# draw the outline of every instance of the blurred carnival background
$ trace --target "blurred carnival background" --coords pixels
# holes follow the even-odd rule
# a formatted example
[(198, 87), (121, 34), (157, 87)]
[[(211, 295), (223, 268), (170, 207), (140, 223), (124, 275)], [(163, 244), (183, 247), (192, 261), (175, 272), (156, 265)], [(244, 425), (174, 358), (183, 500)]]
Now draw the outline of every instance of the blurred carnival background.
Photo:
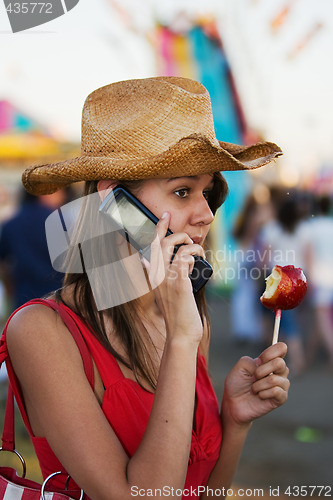
[(271, 313), (263, 310), (259, 300), (272, 265), (294, 264), (303, 268), (308, 276), (309, 293), (300, 308), (283, 316), (280, 333), (289, 345), (289, 360), (293, 384), (287, 405), (255, 426), (246, 445), (235, 483), (252, 488), (280, 487), (279, 496), (288, 495), (288, 485), (332, 485), (333, 449), (333, 204), (333, 71), (331, 61), (333, 50), (333, 3), (329, 0), (185, 0), (80, 0), (75, 9), (45, 25), (12, 34), (4, 6), (0, 6), (0, 313), (2, 323), (11, 311), (22, 302), (56, 287), (61, 278), (50, 268), (43, 230), (45, 218), (58, 206), (80, 194), (80, 186), (58, 195), (32, 200), (21, 191), (20, 180), (22, 172), (27, 165), (57, 161), (79, 154), (81, 110), (85, 97), (94, 89), (114, 81), (160, 75), (174, 75), (197, 79), (206, 86), (211, 96), (217, 136), (222, 141), (249, 144), (264, 140), (276, 141), (285, 153), (278, 162), (251, 173), (226, 173), (231, 194), (214, 222), (209, 255), (216, 273), (207, 290), (213, 319), (212, 373), (218, 395), (222, 394), (224, 376), (241, 354), (256, 355), (269, 344), (273, 321)]

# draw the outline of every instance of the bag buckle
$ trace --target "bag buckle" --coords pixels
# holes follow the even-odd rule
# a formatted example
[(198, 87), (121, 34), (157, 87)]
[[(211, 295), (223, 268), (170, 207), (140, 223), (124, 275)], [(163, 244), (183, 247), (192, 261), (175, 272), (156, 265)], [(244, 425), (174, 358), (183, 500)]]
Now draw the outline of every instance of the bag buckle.
[[(46, 488), (47, 483), (54, 477), (58, 475), (66, 475), (66, 473), (62, 471), (57, 471), (59, 472), (55, 472), (49, 475), (44, 481), (41, 488), (41, 500), (46, 500), (45, 494), (47, 493)], [(65, 487), (66, 491), (68, 489), (69, 479), (70, 481), (70, 476), (68, 475), (66, 480)], [(81, 494), (79, 500), (83, 500), (84, 492), (81, 488)]]

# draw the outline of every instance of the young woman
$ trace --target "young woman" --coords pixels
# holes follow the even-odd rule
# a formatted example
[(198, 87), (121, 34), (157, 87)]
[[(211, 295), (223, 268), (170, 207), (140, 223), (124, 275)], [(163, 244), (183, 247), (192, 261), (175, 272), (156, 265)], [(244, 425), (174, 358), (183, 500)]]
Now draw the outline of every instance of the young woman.
[[(195, 254), (204, 257), (204, 244), (216, 211), (226, 196), (227, 186), (219, 171), (251, 168), (263, 165), (280, 154), (280, 149), (272, 143), (263, 143), (249, 148), (218, 142), (215, 136), (208, 92), (201, 84), (183, 78), (161, 77), (113, 84), (93, 92), (85, 103), (82, 128), (82, 155), (78, 158), (57, 164), (34, 167), (24, 172), (23, 183), (31, 193), (50, 192), (75, 181), (86, 180), (86, 196), (97, 193), (101, 201), (118, 183), (126, 186), (159, 220), (156, 229), (157, 237), (152, 245), (150, 263), (142, 262), (144, 271), (152, 285), (149, 292), (129, 302), (101, 310), (97, 309), (87, 273), (66, 273), (63, 288), (50, 298), (70, 314), (79, 327), (91, 354), (94, 366), (94, 386), (92, 390), (85, 374), (80, 354), (70, 333), (58, 315), (44, 302), (27, 304), (13, 315), (5, 332), (10, 361), (14, 372), (12, 383), (18, 386), (34, 444), (44, 476), (57, 470), (66, 471), (91, 499), (102, 500), (179, 496), (207, 499), (209, 488), (226, 490), (231, 484), (245, 439), (253, 421), (286, 402), (289, 387), (288, 370), (284, 361), (286, 346), (280, 343), (268, 348), (255, 359), (243, 357), (227, 376), (222, 404), (220, 411), (207, 371), (210, 331), (203, 290), (193, 293), (189, 275), (193, 268)], [(107, 273), (101, 277), (101, 288), (114, 286)], [(78, 231), (88, 223), (84, 216), (79, 223)], [(171, 260), (175, 245), (181, 245)], [(162, 265), (163, 280), (157, 279)], [(168, 227), (174, 234), (166, 235)]]

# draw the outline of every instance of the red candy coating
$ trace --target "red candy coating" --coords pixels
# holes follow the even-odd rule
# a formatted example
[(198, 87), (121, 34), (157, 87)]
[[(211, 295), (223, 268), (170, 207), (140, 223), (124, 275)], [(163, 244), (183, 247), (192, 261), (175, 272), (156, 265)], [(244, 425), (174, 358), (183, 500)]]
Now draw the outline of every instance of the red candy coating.
[(292, 265), (282, 267), (276, 264), (273, 269), (271, 275), (266, 278), (266, 287), (265, 291), (260, 298), (261, 303), (266, 307), (273, 310), (287, 310), (295, 308), (301, 303), (305, 296), (307, 289), (307, 280), (301, 268), (296, 268)]

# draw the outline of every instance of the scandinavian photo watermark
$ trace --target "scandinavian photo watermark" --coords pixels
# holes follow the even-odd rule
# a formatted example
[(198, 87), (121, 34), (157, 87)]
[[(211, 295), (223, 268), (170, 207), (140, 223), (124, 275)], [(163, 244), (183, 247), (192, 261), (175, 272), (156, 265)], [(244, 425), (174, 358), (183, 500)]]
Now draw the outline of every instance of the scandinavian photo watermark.
[(262, 248), (253, 248), (245, 249), (235, 248), (230, 244), (225, 244), (213, 251), (208, 249), (205, 253), (207, 260), (212, 263), (214, 270), (214, 278), (226, 286), (236, 281), (247, 280), (264, 280), (270, 273), (273, 265), (296, 265), (296, 254), (295, 249), (290, 249), (284, 250), (272, 248), (269, 244)]
[(29, 29), (49, 22), (65, 14), (74, 8), (79, 2), (79, 0), (49, 0), (45, 2), (40, 2), (25, 0), (3, 0), (13, 34), (15, 33)]
[[(156, 235), (155, 225), (148, 227), (137, 214), (129, 211), (113, 195), (108, 202), (112, 208), (112, 216), (101, 209), (102, 201), (108, 194), (101, 192), (96, 192), (77, 199), (57, 209), (47, 218), (45, 226), (47, 243), (52, 266), (57, 272), (80, 274), (85, 273), (90, 284), (97, 308), (100, 311), (140, 298), (160, 285), (165, 278), (166, 270), (160, 242)], [(287, 251), (274, 250), (270, 247), (242, 250), (225, 245), (215, 251), (207, 250), (204, 257), (212, 266), (214, 279), (225, 285), (233, 285), (236, 281), (253, 280), (263, 280), (270, 274), (272, 263), (281, 265), (285, 262), (295, 265), (295, 251), (291, 249)], [(187, 253), (182, 257), (183, 252), (172, 247), (170, 251), (168, 271), (168, 279), (186, 279), (190, 273), (191, 280), (206, 281), (210, 276), (203, 275), (210, 268), (193, 265), (192, 270), (185, 262), (188, 257)], [(171, 264), (174, 258), (180, 263), (184, 257), (184, 265), (175, 265)], [(135, 245), (135, 241), (143, 243), (138, 249)]]
[(54, 269), (59, 272), (75, 274), (81, 274), (86, 273), (97, 308), (100, 311), (128, 302), (143, 296), (161, 284), (165, 277), (165, 273), (159, 240), (154, 238), (155, 234), (151, 234), (154, 240), (155, 272), (149, 276), (147, 270), (149, 262), (145, 260), (143, 253), (136, 250), (130, 243), (127, 230), (136, 233), (136, 222), (131, 220), (126, 222), (126, 230), (116, 209), (118, 222), (103, 215), (99, 210), (103, 196), (102, 192), (97, 192), (77, 199), (59, 208), (49, 215), (45, 222), (46, 238), (51, 262)]

